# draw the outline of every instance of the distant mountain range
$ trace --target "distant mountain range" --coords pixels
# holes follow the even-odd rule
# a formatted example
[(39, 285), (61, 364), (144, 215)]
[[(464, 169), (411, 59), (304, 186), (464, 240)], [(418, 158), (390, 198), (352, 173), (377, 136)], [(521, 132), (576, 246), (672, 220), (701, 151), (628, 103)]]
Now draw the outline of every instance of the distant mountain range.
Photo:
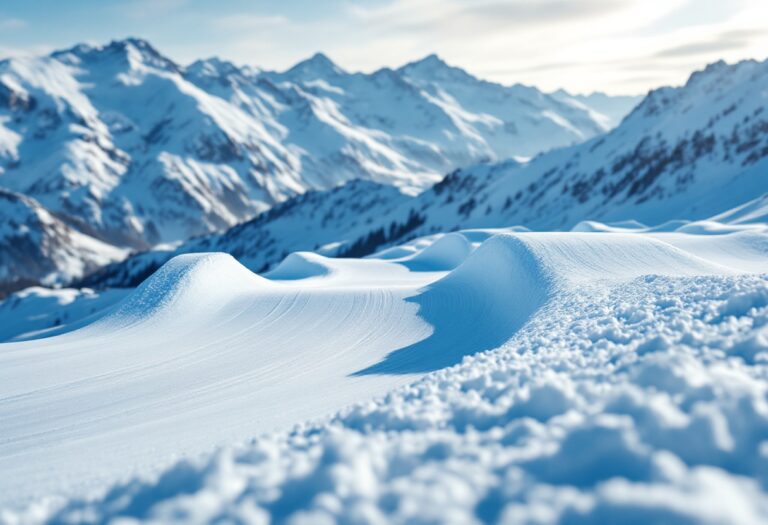
[(247, 219), (281, 201), (309, 190), (328, 189), (355, 178), (394, 185), (414, 194), (432, 185), (456, 167), (516, 156), (529, 157), (546, 150), (583, 141), (604, 131), (612, 119), (593, 108), (571, 103), (524, 85), (507, 87), (477, 79), (433, 56), (395, 70), (383, 69), (371, 74), (345, 72), (320, 53), (281, 74), (244, 68), (214, 58), (180, 67), (143, 40), (130, 39), (99, 47), (81, 45), (40, 58), (14, 58), (0, 62), (0, 185), (34, 198), (68, 223), (111, 243), (140, 247), (222, 229)]
[[(540, 154), (528, 162), (506, 161), (456, 169), (435, 186), (414, 197), (395, 194), (386, 186), (368, 185), (364, 193), (374, 203), (363, 221), (351, 222), (347, 216), (324, 218), (322, 230), (329, 235), (304, 234), (305, 225), (315, 225), (326, 209), (343, 209), (356, 201), (354, 186), (313, 194), (311, 199), (294, 199), (257, 218), (224, 233), (195, 239), (171, 250), (149, 252), (106, 267), (85, 282), (93, 286), (132, 286), (175, 253), (213, 250), (231, 252), (253, 270), (260, 271), (279, 262), (286, 251), (316, 250), (327, 255), (359, 256), (423, 235), (460, 229), (519, 225), (533, 229), (569, 229), (584, 220), (618, 221), (632, 219), (654, 226), (667, 221), (704, 219), (752, 201), (763, 202), (768, 189), (768, 113), (761, 93), (768, 93), (768, 62), (745, 61), (732, 65), (719, 62), (693, 74), (683, 87), (653, 90), (615, 129), (583, 143)], [(269, 238), (271, 253), (262, 249), (256, 239)], [(574, 98), (561, 92), (557, 97)]]
[[(41, 57), (0, 60), (0, 188), (30, 198), (69, 228), (109, 245), (143, 250), (162, 243), (183, 241), (194, 236), (220, 232), (307, 191), (328, 190), (351, 180), (369, 180), (414, 195), (428, 188), (456, 168), (510, 158), (527, 158), (551, 149), (578, 143), (605, 132), (638, 101), (631, 97), (574, 97), (562, 92), (551, 94), (523, 85), (504, 86), (476, 78), (432, 55), (394, 70), (386, 68), (370, 74), (346, 72), (320, 53), (284, 72), (264, 71), (215, 59), (201, 60), (185, 67), (175, 63), (144, 40), (127, 39), (100, 46), (79, 45)], [(58, 263), (54, 272), (32, 272), (37, 280), (68, 274)]]

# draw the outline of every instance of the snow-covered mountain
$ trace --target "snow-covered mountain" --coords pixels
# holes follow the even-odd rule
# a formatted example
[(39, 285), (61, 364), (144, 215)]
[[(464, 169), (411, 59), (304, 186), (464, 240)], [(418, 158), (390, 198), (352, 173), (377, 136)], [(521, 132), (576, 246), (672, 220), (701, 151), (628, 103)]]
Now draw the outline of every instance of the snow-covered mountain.
[[(361, 256), (414, 237), (466, 228), (520, 226), (535, 229), (570, 229), (582, 220), (621, 221), (631, 219), (655, 226), (669, 220), (694, 220), (712, 217), (768, 192), (768, 114), (763, 113), (764, 99), (753, 94), (768, 92), (768, 62), (747, 61), (730, 66), (719, 62), (693, 75), (685, 87), (654, 90), (615, 130), (582, 144), (542, 154), (525, 164), (511, 160), (455, 170), (432, 188), (411, 199), (383, 200), (400, 203), (397, 208), (380, 215), (378, 211), (358, 223), (332, 222), (325, 233), (314, 240), (299, 223), (314, 224), (316, 215), (299, 203), (290, 229), (274, 226), (269, 214), (221, 235), (214, 234), (202, 242), (194, 241), (182, 244), (176, 250), (151, 252), (111, 265), (109, 269), (84, 281), (90, 286), (134, 286), (174, 254), (214, 250), (232, 253), (252, 270), (263, 270), (283, 259), (280, 250), (267, 253), (247, 241), (255, 237), (272, 236), (273, 229), (281, 232), (274, 244), (291, 250), (314, 250), (335, 240), (321, 252), (326, 255)], [(319, 192), (309, 202), (336, 202), (335, 192)], [(369, 186), (367, 190), (371, 195), (385, 188)]]
[(564, 103), (531, 87), (507, 87), (480, 81), (432, 56), (396, 71), (385, 68), (372, 74), (346, 73), (321, 53), (282, 73), (266, 72), (213, 59), (182, 67), (162, 55), (145, 40), (129, 39), (98, 47), (80, 45), (39, 58), (13, 58), (0, 62), (0, 186), (33, 197), (73, 227), (114, 244), (143, 247), (221, 230), (252, 217), (277, 203), (309, 190), (328, 189), (353, 179), (366, 179), (416, 193), (430, 186), (455, 167), (514, 156), (524, 156), (585, 140), (604, 130), (604, 120), (592, 110)]
[(108, 263), (122, 258), (127, 254), (127, 250), (116, 248), (72, 229), (32, 199), (0, 188), (0, 296), (36, 283), (47, 283), (78, 278)]
[[(457, 170), (387, 219), (401, 224), (416, 213), (421, 225), (407, 233), (412, 237), (456, 229), (518, 225), (537, 230), (568, 230), (582, 220), (620, 221), (630, 219), (651, 225), (673, 220), (694, 220), (707, 218), (743, 204), (768, 192), (768, 114), (765, 110), (768, 90), (768, 63), (749, 60), (730, 65), (719, 62), (693, 74), (685, 85), (677, 88), (667, 87), (653, 91), (612, 131), (581, 144), (544, 153), (524, 164), (506, 162)], [(380, 238), (378, 232), (385, 224), (378, 224), (357, 243), (371, 247), (368, 238)], [(381, 246), (402, 241), (402, 238), (388, 238)]]

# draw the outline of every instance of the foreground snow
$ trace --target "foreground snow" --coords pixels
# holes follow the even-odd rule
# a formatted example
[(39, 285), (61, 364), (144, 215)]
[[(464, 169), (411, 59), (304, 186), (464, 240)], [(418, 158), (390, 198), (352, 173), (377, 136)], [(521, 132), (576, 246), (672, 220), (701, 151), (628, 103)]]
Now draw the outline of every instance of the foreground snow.
[[(102, 319), (84, 329), (54, 338), (0, 346), (0, 463), (0, 505), (17, 508), (0, 515), (5, 522), (103, 522), (119, 516), (158, 521), (397, 522), (633, 523), (664, 522), (756, 523), (767, 519), (768, 429), (768, 278), (763, 274), (768, 248), (765, 232), (749, 229), (720, 235), (696, 235), (677, 232), (529, 233), (477, 230), (433, 237), (363, 260), (333, 260), (310, 254), (293, 254), (267, 278), (255, 276), (224, 255), (188, 255), (174, 259)], [(196, 453), (256, 435), (263, 437), (206, 457)], [(19, 503), (38, 502), (20, 511)]]

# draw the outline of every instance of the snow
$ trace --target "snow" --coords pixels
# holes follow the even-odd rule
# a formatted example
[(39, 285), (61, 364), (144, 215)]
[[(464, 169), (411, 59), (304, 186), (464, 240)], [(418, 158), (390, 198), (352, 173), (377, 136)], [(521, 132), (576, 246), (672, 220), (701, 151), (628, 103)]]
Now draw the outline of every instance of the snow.
[[(505, 229), (460, 231), (421, 239), (365, 259), (333, 259), (310, 253), (293, 253), (272, 272), (259, 277), (225, 254), (188, 254), (175, 257), (129, 295), (85, 327), (55, 337), (0, 345), (0, 439), (0, 522), (103, 522), (119, 517), (158, 521), (278, 521), (447, 522), (594, 523), (629, 520), (756, 523), (768, 516), (763, 442), (767, 439), (768, 290), (765, 231), (645, 232), (627, 222), (624, 231), (540, 233)], [(75, 294), (62, 290), (58, 295), (68, 302)]]

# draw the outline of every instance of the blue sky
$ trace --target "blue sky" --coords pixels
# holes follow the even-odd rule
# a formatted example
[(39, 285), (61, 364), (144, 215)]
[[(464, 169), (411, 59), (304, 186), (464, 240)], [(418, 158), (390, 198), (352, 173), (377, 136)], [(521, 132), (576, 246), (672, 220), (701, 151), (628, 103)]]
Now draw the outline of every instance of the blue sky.
[(99, 44), (117, 38), (136, 36), (148, 39), (165, 54), (182, 63), (214, 55), (241, 63), (279, 70), (322, 50), (345, 69), (370, 71), (382, 66), (397, 66), (433, 52), (479, 76), (506, 83), (521, 82), (551, 89), (562, 87), (581, 93), (599, 89), (614, 93), (639, 93), (660, 85), (682, 83), (691, 71), (717, 59), (765, 58), (768, 53), (768, 2), (762, 0), (281, 0), (0, 0), (0, 55), (44, 53), (80, 42)]

